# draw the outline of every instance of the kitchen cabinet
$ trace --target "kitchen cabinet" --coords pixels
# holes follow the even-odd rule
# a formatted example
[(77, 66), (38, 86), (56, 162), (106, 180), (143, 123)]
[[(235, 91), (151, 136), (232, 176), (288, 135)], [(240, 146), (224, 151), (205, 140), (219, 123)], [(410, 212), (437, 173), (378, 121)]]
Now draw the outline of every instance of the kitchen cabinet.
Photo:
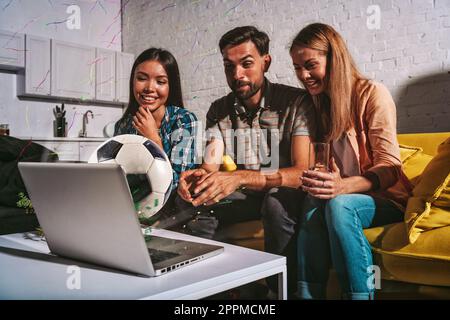
[(31, 35), (15, 33), (0, 30), (0, 69), (13, 70), (17, 72), (17, 95), (20, 97), (44, 99), (50, 101), (81, 102), (86, 104), (99, 105), (122, 106), (129, 101), (129, 80), (134, 58), (133, 54), (120, 52)]
[(116, 86), (115, 82), (116, 64), (116, 55), (114, 51), (98, 48), (96, 50), (96, 57), (95, 61), (96, 69), (96, 81), (95, 100), (100, 101), (110, 102), (115, 101), (116, 97)]
[(17, 70), (24, 67), (25, 38), (23, 34), (0, 30), (0, 69), (13, 70)]
[(68, 142), (54, 141), (50, 141), (32, 140), (35, 142), (45, 147), (50, 150), (55, 152), (58, 156), (59, 160), (64, 161), (79, 161), (79, 142)]
[(41, 145), (54, 152), (58, 155), (60, 161), (80, 161), (87, 162), (90, 156), (96, 149), (96, 148), (109, 138), (72, 138), (68, 137), (60, 138), (43, 138), (39, 137), (35, 138), (31, 137), (19, 137), (20, 139), (27, 140), (31, 140), (36, 143)]
[(88, 161), (91, 155), (97, 148), (102, 142), (79, 142), (79, 160), (82, 161)]
[(51, 44), (52, 56), (51, 63), (52, 72), (51, 83), (51, 92), (52, 96), (72, 98), (77, 98), (83, 100), (94, 100), (95, 96), (95, 68), (96, 64), (95, 57), (96, 52), (94, 47), (60, 41), (51, 39)]
[(25, 39), (25, 48), (26, 52), (25, 57), (25, 69), (20, 71), (19, 71), (17, 79), (17, 90), (19, 95), (36, 96), (49, 96), (51, 93), (51, 50), (50, 39), (26, 34)]
[(116, 52), (116, 101), (123, 103), (129, 103), (129, 85), (131, 69), (134, 62), (134, 55), (128, 53)]

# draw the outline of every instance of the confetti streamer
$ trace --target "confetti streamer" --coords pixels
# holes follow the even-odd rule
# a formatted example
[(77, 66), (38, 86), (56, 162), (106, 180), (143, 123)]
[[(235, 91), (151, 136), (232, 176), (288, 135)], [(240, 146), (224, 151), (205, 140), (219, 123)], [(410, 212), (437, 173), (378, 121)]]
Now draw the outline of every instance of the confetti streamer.
[(97, 4), (102, 8), (106, 15), (107, 13), (107, 12), (103, 5), (102, 5), (101, 1), (97, 0), (91, 8), (89, 12), (90, 14), (93, 10), (97, 5)]
[(101, 1), (98, 1), (99, 4), (102, 9), (104, 10), (105, 14), (107, 14), (107, 10), (105, 8), (102, 4)]
[(95, 66), (93, 63), (90, 68), (90, 71), (89, 82), (88, 82), (91, 86), (94, 82), (95, 70)]
[(26, 149), (32, 144), (32, 140), (29, 140), (27, 144), (24, 147), (19, 154), (18, 158), (17, 159), (18, 162), (21, 158)]
[(225, 12), (225, 16), (229, 14), (229, 13), (240, 5), (241, 5), (244, 0), (240, 0), (240, 2), (236, 4), (236, 5)]
[(11, 48), (7, 47), (9, 48), (4, 48), (5, 50), (9, 50), (19, 52), (27, 52), (30, 50), (23, 49), (25, 50), (21, 50), (16, 48)]
[(112, 23), (106, 28), (105, 32), (103, 32), (102, 36), (104, 36), (109, 30), (114, 23), (118, 21), (118, 19), (120, 16), (124, 7), (127, 5), (130, 0), (129, 0), (125, 2), (121, 7), (114, 18), (113, 19)]
[[(98, 62), (102, 62), (107, 59), (104, 57), (101, 57), (97, 58), (91, 62), (87, 63), (88, 66), (90, 66), (89, 77), (86, 81), (83, 80), (79, 83), (83, 84), (87, 84), (92, 85), (94, 82), (95, 71), (95, 67)], [(85, 98), (81, 97), (82, 100)]]
[(157, 12), (161, 12), (167, 9), (172, 7), (176, 7), (176, 3), (175, 3), (168, 5)]
[(51, 25), (55, 25), (67, 22), (69, 20), (67, 19), (61, 21), (57, 21), (46, 23), (47, 26)]
[(2, 8), (3, 12), (13, 1), (14, 0), (10, 0), (10, 1), (7, 5)]
[(194, 71), (194, 75), (196, 73), (200, 65), (205, 61), (207, 57), (203, 57), (203, 59), (199, 62)]
[(103, 36), (106, 34), (114, 23), (117, 22), (118, 19), (116, 18), (114, 18), (112, 23), (107, 27), (105, 31), (102, 35)]
[(6, 48), (9, 43), (14, 39), (17, 34), (23, 31), (32, 23), (36, 22), (41, 16), (34, 18), (28, 22), (19, 30), (14, 33), (8, 40), (4, 45), (3, 48)]
[(119, 34), (121, 34), (121, 31), (120, 31), (114, 35), (112, 39), (109, 43), (107, 47), (108, 49), (111, 45), (115, 44), (114, 41)]
[(90, 66), (93, 64), (97, 64), (98, 62), (102, 62), (108, 58), (105, 57), (101, 57), (97, 58), (91, 62), (87, 64)]
[(197, 42), (198, 38), (198, 31), (196, 31), (195, 38), (191, 47), (189, 51), (184, 54), (184, 56), (185, 56), (192, 52)]
[(114, 19), (118, 18), (122, 12), (124, 7), (131, 1), (129, 0), (127, 0), (121, 7), (116, 15)]
[(97, 82), (97, 86), (101, 86), (108, 83), (113, 81), (114, 80), (114, 76), (113, 76), (108, 79), (102, 82), (98, 83)]
[(89, 13), (91, 13), (97, 5), (98, 0), (97, 2), (96, 0), (94, 4), (89, 11)]
[[(78, 114), (82, 114), (77, 111), (75, 111), (70, 125), (67, 131), (67, 134), (69, 134), (69, 132), (72, 127), (74, 123), (75, 118)], [(83, 100), (83, 97), (81, 97), (81, 100)]]
[(26, 124), (28, 129), (30, 129), (29, 118), (29, 109), (27, 104), (25, 112), (25, 118)]
[(99, 1), (95, 1), (94, 5), (93, 5), (89, 11), (89, 13), (91, 13), (93, 9), (97, 6), (98, 2)]
[(35, 87), (35, 91), (37, 92), (42, 85), (46, 80), (50, 72), (50, 70), (48, 70), (45, 76), (41, 82)]

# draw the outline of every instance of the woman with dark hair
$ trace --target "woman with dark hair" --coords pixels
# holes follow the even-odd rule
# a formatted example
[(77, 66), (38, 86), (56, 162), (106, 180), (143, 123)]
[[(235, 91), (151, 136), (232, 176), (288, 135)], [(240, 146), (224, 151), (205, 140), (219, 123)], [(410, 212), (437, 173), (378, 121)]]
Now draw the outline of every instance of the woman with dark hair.
[(300, 217), (301, 221), (297, 240), (298, 264), (298, 295), (304, 299), (324, 299), (330, 266), (334, 265), (345, 299), (374, 299), (373, 271), (377, 269), (373, 266), (371, 247), (364, 235), (363, 229), (402, 221), (407, 199), (410, 195), (411, 185), (402, 170), (396, 134), (396, 107), (390, 94), (384, 85), (365, 78), (360, 74), (341, 36), (328, 24), (314, 23), (301, 30), (295, 38), (290, 49), (290, 53), (297, 77), (305, 87), (314, 102), (314, 113), (310, 122), (310, 131), (313, 141), (329, 143), (331, 147), (331, 166), (324, 172), (313, 170), (305, 171), (301, 177), (302, 187), (308, 194), (303, 203)]
[(181, 172), (195, 168), (195, 138), (198, 124), (196, 116), (192, 113), (183, 108), (181, 84), (178, 65), (173, 55), (167, 50), (156, 48), (151, 48), (142, 52), (135, 61), (132, 68), (130, 78), (130, 90), (128, 106), (123, 116), (115, 125), (114, 135), (129, 134), (138, 134), (146, 137), (159, 145), (165, 152), (171, 161), (173, 172), (173, 179), (172, 190), (176, 190)]

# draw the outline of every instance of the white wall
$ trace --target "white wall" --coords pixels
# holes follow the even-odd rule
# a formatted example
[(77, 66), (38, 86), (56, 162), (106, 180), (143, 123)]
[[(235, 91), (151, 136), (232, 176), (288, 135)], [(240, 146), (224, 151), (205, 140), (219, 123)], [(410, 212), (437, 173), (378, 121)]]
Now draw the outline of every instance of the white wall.
[[(121, 51), (121, 5), (120, 0), (75, 0), (70, 1), (60, 0), (1, 0), (0, 5), (0, 29), (15, 32), (24, 33), (114, 50)], [(56, 103), (19, 100), (16, 95), (16, 75), (0, 71), (0, 123), (9, 123), (11, 135), (21, 137), (31, 136), (38, 137), (53, 137), (53, 121), (54, 117), (52, 111)], [(66, 104), (66, 116), (69, 127), (72, 123), (68, 136), (73, 137), (77, 136), (82, 124), (82, 114), (88, 110), (92, 110), (95, 115), (93, 120), (90, 119), (87, 130), (89, 136), (103, 136), (103, 129), (106, 124), (121, 117), (122, 111), (120, 107), (97, 107)], [(77, 5), (80, 9), (80, 29), (69, 29), (65, 21), (72, 15), (65, 10), (71, 5)]]
[[(135, 0), (128, 2), (124, 0), (123, 29), (123, 50), (137, 55), (150, 46), (165, 47), (176, 56), (181, 69), (186, 106), (203, 119), (211, 102), (229, 91), (223, 71), (221, 55), (218, 50), (218, 42), (222, 34), (239, 25), (254, 25), (268, 33), (271, 40), (271, 51), (273, 62), (269, 74), (270, 80), (297, 86), (288, 51), (292, 39), (300, 29), (309, 23), (319, 21), (333, 25), (346, 40), (361, 71), (369, 77), (385, 83), (390, 89), (397, 104), (399, 132), (427, 132), (450, 131), (450, 0), (270, 0), (164, 0), (154, 1)], [(380, 9), (380, 29), (369, 29), (366, 24), (370, 15), (366, 9), (371, 5), (378, 5)]]

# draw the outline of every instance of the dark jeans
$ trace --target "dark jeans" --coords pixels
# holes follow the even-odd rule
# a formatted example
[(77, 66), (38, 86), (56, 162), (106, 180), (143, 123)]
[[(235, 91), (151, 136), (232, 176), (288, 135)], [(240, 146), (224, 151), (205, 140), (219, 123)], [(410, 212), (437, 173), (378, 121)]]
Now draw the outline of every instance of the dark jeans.
[[(255, 192), (248, 190), (235, 192), (224, 199), (218, 204), (206, 207), (204, 206), (194, 207), (177, 196), (173, 201), (174, 208), (162, 214), (156, 226), (201, 237), (225, 241), (227, 239), (221, 239), (219, 230), (228, 225), (248, 221), (262, 219), (265, 237), (264, 242), (266, 252), (287, 256), (288, 292), (295, 292), (297, 283), (296, 274), (297, 260), (295, 247), (296, 243), (297, 217), (300, 211), (302, 201), (305, 193), (295, 189), (282, 187), (272, 189), (267, 192)], [(267, 281), (270, 288), (275, 291), (277, 290), (277, 277), (270, 277)]]
[[(285, 256), (287, 261), (287, 273), (288, 293), (291, 294), (296, 291), (297, 279), (297, 258), (296, 241), (298, 229), (298, 218), (302, 202), (305, 197), (305, 193), (299, 190), (290, 188), (283, 188), (281, 187), (272, 189), (266, 194), (262, 208), (262, 219), (264, 227), (265, 237), (265, 251), (275, 254)], [(273, 276), (267, 279), (268, 286), (276, 293), (278, 285), (277, 277)]]
[(217, 230), (231, 224), (248, 221), (261, 219), (261, 208), (265, 194), (261, 192), (246, 191), (244, 192), (236, 191), (218, 203), (210, 206), (200, 206), (196, 207), (177, 196), (173, 201), (174, 209), (162, 213), (156, 226), (158, 227), (185, 233), (205, 238), (221, 240), (216, 238)]

